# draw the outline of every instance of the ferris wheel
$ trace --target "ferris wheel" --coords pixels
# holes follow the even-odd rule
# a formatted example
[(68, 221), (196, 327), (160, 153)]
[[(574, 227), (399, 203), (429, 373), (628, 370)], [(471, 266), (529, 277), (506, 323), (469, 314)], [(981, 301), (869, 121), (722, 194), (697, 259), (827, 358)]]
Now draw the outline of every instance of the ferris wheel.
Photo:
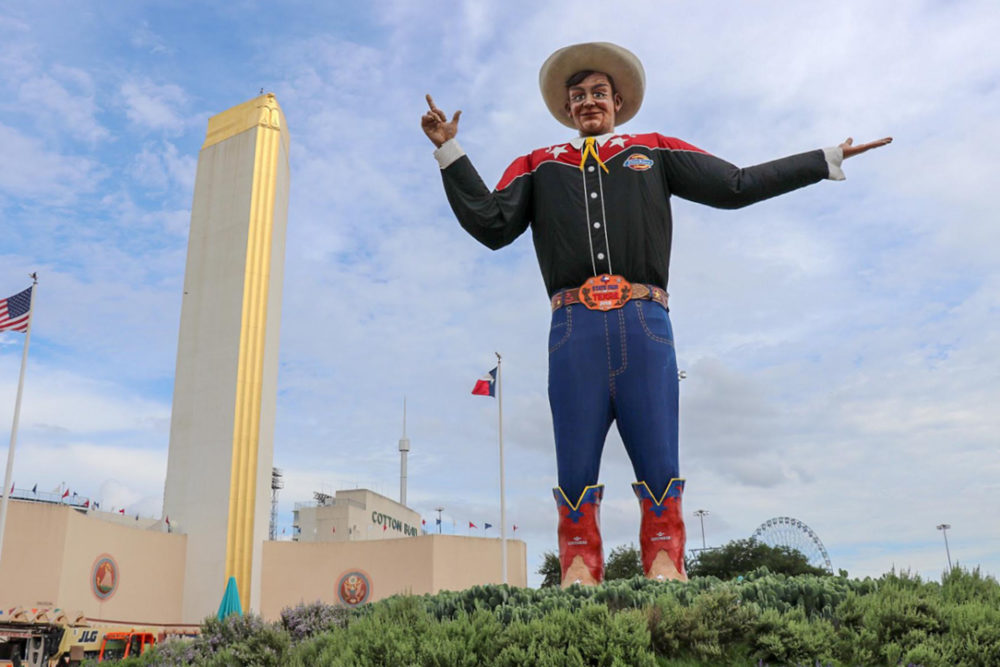
[(828, 553), (818, 535), (804, 523), (791, 517), (776, 517), (766, 521), (757, 528), (751, 538), (773, 547), (782, 546), (797, 550), (806, 557), (810, 565), (824, 569), (833, 574), (833, 569)]

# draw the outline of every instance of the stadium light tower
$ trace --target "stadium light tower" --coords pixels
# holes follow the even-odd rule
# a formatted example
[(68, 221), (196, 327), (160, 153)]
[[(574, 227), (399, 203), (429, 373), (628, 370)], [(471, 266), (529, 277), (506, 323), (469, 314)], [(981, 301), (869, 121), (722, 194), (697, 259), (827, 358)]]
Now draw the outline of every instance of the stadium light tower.
[(950, 556), (950, 550), (948, 545), (947, 534), (947, 530), (951, 528), (950, 524), (940, 524), (936, 526), (937, 529), (942, 531), (946, 548), (946, 552), (948, 563), (949, 572), (952, 568), (952, 564)]
[(704, 516), (710, 515), (710, 512), (706, 510), (702, 509), (697, 509), (694, 513), (700, 520), (701, 524), (701, 528), (703, 543), (703, 550), (707, 549), (706, 548), (705, 536), (704, 525)]
[(403, 432), (398, 444), (400, 455), (400, 504), (406, 507), (407, 497), (407, 456), (410, 449), (410, 441), (406, 436), (406, 399), (404, 395), (403, 416)]

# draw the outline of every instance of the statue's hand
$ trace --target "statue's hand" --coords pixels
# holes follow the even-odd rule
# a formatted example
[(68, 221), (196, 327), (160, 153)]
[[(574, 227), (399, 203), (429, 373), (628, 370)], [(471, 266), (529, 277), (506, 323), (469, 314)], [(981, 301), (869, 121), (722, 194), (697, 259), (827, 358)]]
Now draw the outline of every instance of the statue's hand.
[(426, 99), (430, 109), (421, 118), (421, 127), (429, 139), (438, 147), (450, 139), (454, 138), (457, 134), (458, 123), (461, 111), (456, 111), (449, 122), (444, 112), (436, 107), (430, 94), (426, 94)]
[(849, 137), (842, 143), (838, 146), (843, 150), (843, 156), (845, 159), (872, 149), (886, 145), (892, 142), (892, 137), (887, 137), (871, 142), (854, 146), (853, 139)]

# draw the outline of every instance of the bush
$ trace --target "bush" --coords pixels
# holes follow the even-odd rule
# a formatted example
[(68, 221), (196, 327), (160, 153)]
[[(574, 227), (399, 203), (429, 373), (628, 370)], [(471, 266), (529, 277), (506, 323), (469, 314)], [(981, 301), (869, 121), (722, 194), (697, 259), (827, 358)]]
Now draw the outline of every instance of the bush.
[(684, 605), (675, 596), (665, 595), (658, 597), (652, 607), (647, 611), (652, 647), (658, 655), (673, 657), (691, 656), (701, 660), (718, 661), (729, 655), (743, 640), (759, 612), (759, 606), (742, 604), (735, 592), (730, 589), (720, 589), (703, 594), (690, 605)]
[(285, 664), (290, 644), (289, 634), (275, 624), (265, 622), (258, 616), (250, 614), (242, 616), (232, 615), (221, 621), (214, 617), (209, 617), (203, 622), (200, 635), (192, 640), (170, 640), (145, 652), (142, 656), (118, 662), (122, 667), (198, 665), (205, 667), (220, 667), (234, 665), (253, 667), (271, 667)]
[(398, 596), (350, 610), (316, 603), (283, 610), (280, 623), (268, 624), (253, 616), (206, 620), (200, 637), (191, 642), (167, 642), (142, 656), (120, 663), (127, 665), (384, 665), (470, 666), (477, 665), (654, 665), (696, 667), (721, 664), (982, 666), (1000, 664), (1000, 586), (994, 578), (956, 568), (938, 582), (925, 582), (907, 573), (890, 573), (878, 579), (850, 580), (844, 577), (786, 576), (759, 569), (739, 581), (721, 581), (711, 576), (667, 584), (636, 578), (613, 581), (596, 587), (534, 590), (494, 585), (424, 596)]
[(289, 635), (292, 642), (298, 642), (322, 632), (345, 627), (350, 613), (348, 609), (329, 605), (318, 601), (309, 604), (301, 603), (296, 606), (283, 609), (280, 615), (280, 625)]

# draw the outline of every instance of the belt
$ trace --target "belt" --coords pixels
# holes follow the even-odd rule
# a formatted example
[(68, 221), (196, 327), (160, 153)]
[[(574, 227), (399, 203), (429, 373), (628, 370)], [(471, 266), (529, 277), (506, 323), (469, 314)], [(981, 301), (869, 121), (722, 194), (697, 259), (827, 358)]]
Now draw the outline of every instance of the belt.
[[(608, 310), (621, 307), (629, 300), (637, 299), (654, 301), (668, 310), (668, 293), (663, 289), (657, 286), (638, 283), (629, 283), (619, 276), (599, 276), (588, 280), (582, 287), (564, 289), (556, 292), (551, 299), (551, 307), (553, 311), (568, 305), (580, 303), (588, 308), (596, 310)], [(595, 303), (593, 292), (594, 281), (608, 282), (609, 280), (621, 286), (625, 296), (609, 304)]]

